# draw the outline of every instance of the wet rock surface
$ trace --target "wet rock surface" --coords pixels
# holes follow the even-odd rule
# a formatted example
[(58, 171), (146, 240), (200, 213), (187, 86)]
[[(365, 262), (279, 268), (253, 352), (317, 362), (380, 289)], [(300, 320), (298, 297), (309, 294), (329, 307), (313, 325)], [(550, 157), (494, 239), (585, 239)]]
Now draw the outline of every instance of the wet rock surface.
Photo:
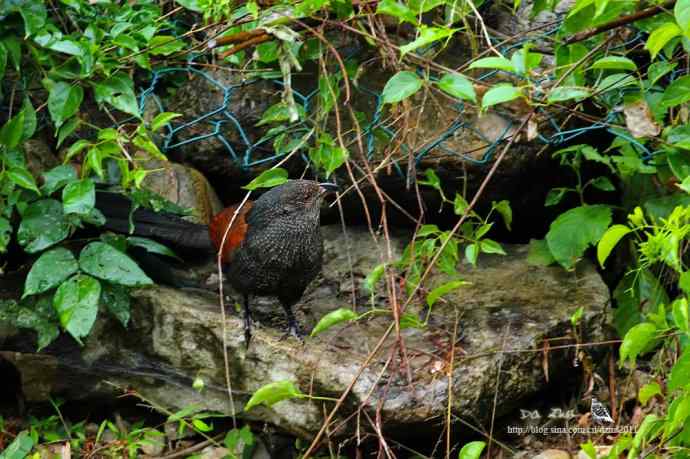
[[(240, 316), (231, 313), (224, 324), (235, 411), (243, 418), (265, 421), (300, 437), (311, 437), (321, 426), (324, 411), (333, 403), (294, 399), (242, 413), (242, 407), (254, 391), (269, 382), (291, 380), (305, 393), (337, 398), (361, 370), (361, 374), (338, 415), (334, 434), (352, 431), (364, 417), (349, 417), (361, 406), (373, 413), (378, 407), (390, 433), (419, 433), (435, 424), (442, 425), (451, 386), (453, 412), (480, 424), (490, 419), (495, 395), (497, 418), (518, 408), (521, 401), (545, 387), (542, 346), (549, 340), (552, 347), (602, 339), (608, 291), (593, 267), (582, 262), (572, 274), (555, 267), (534, 267), (526, 264), (527, 246), (508, 246), (508, 256), (480, 257), (479, 267), (459, 266), (463, 279), (472, 283), (450, 294), (434, 305), (427, 327), (401, 330), (409, 368), (399, 368), (395, 347), (396, 335), (393, 331), (365, 369), (360, 368), (391, 324), (390, 313), (372, 314), (366, 319), (332, 328), (303, 344), (293, 339), (282, 340), (284, 318), (276, 299), (258, 299), (253, 302), (257, 325), (249, 350), (245, 350)], [(53, 394), (69, 399), (113, 397), (129, 387), (173, 412), (191, 404), (227, 413), (232, 410), (225, 387), (222, 322), (218, 297), (211, 292), (176, 290), (165, 286), (138, 290), (134, 296), (131, 322), (127, 329), (103, 314), (81, 350), (64, 336), (46, 351), (53, 356), (41, 385), (34, 380), (35, 394), (45, 393), (48, 384)], [(308, 290), (298, 307), (297, 316), (308, 330), (326, 313), (352, 304), (353, 288), (359, 314), (371, 309), (371, 301), (384, 312), (390, 310), (381, 291), (372, 298), (362, 288), (364, 278), (378, 262), (384, 246), (372, 240), (368, 230), (349, 228), (347, 240), (338, 227), (323, 227), (326, 250), (324, 271)], [(574, 346), (549, 351), (549, 377), (552, 383), (573, 370)], [(585, 310), (575, 338), (569, 318), (581, 306)], [(22, 375), (22, 362), (31, 362), (33, 375), (40, 373), (41, 359), (14, 359)], [(30, 347), (11, 336), (3, 346), (30, 353)], [(392, 240), (393, 257), (399, 255), (407, 238)], [(432, 288), (448, 280), (442, 275), (433, 273), (428, 285)], [(205, 387), (201, 394), (191, 387), (195, 377), (203, 378)], [(426, 311), (412, 304), (406, 311), (424, 318)], [(349, 245), (352, 267), (346, 254)], [(214, 270), (211, 261), (206, 272)]]

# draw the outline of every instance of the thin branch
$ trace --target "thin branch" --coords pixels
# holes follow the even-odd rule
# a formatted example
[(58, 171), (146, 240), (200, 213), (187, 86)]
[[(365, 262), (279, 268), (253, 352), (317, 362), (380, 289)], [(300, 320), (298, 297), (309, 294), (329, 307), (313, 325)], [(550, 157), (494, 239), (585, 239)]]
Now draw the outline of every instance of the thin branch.
[(667, 0), (663, 3), (626, 16), (621, 17), (617, 19), (588, 30), (580, 32), (565, 40), (564, 44), (568, 45), (582, 41), (592, 37), (603, 32), (627, 25), (640, 20), (656, 15), (674, 7), (676, 0)]

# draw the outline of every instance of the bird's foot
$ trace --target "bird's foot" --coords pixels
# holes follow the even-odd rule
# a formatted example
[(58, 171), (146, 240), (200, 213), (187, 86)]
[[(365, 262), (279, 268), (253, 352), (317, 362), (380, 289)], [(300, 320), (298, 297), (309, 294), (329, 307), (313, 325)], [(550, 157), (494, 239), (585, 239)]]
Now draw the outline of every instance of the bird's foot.
[(305, 334), (301, 330), (299, 326), (296, 321), (289, 321), (288, 328), (284, 335), (281, 337), (281, 341), (291, 336), (295, 338), (303, 344), (304, 344), (304, 340)]
[(249, 346), (251, 339), (252, 334), (251, 333), (252, 322), (250, 317), (246, 316), (244, 319), (244, 331), (245, 345), (245, 349), (246, 351), (249, 347)]

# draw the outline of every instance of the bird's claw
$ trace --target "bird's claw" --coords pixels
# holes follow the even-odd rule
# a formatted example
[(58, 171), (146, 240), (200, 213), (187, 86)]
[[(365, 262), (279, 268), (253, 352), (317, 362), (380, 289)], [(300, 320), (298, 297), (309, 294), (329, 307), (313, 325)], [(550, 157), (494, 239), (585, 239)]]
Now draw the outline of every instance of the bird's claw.
[(292, 323), (288, 325), (288, 329), (281, 338), (281, 342), (291, 336), (295, 338), (303, 344), (304, 344), (304, 339), (305, 335), (296, 323)]

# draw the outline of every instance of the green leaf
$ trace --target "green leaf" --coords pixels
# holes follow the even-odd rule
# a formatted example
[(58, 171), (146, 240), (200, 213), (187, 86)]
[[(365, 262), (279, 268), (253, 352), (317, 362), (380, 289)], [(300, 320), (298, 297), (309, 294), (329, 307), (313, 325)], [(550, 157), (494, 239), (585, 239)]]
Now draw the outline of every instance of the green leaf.
[(280, 102), (271, 106), (264, 112), (260, 121), (255, 126), (261, 126), (265, 124), (272, 123), (289, 121), (290, 117), (289, 108), (286, 103)]
[(465, 259), (471, 264), (476, 267), (476, 265), (479, 253), (479, 245), (475, 243), (466, 246), (465, 251)]
[(676, 106), (686, 102), (690, 100), (690, 75), (686, 75), (675, 80), (669, 85), (665, 89), (661, 102), (661, 106), (668, 108)]
[(164, 35), (158, 35), (151, 38), (149, 45), (149, 54), (154, 55), (162, 55), (167, 56), (183, 49), (186, 46), (184, 42), (172, 36)]
[(649, 36), (645, 45), (645, 48), (650, 52), (652, 60), (655, 59), (656, 55), (665, 47), (668, 42), (674, 38), (682, 35), (682, 31), (675, 22), (669, 21), (654, 29)]
[(123, 73), (118, 73), (105, 80), (95, 84), (94, 89), (96, 101), (99, 103), (107, 103), (121, 111), (132, 115), (141, 119), (138, 103), (134, 91), (134, 85), (131, 77)]
[(620, 358), (622, 363), (629, 359), (634, 364), (638, 355), (649, 348), (651, 342), (656, 338), (657, 332), (657, 328), (653, 323), (645, 322), (634, 326), (626, 333), (620, 348)]
[(53, 305), (58, 315), (62, 327), (81, 343), (81, 339), (89, 334), (94, 323), (98, 312), (98, 303), (101, 291), (101, 286), (98, 280), (86, 275), (77, 275), (69, 279), (58, 287), (53, 300)]
[(28, 170), (22, 167), (16, 167), (10, 168), (7, 172), (8, 178), (17, 185), (23, 188), (34, 191), (40, 194), (33, 176), (31, 174)]
[(502, 103), (508, 102), (522, 96), (522, 90), (510, 84), (501, 83), (494, 86), (486, 92), (482, 98), (482, 109), (485, 110), (489, 107)]
[(513, 53), (510, 60), (517, 74), (522, 75), (526, 75), (531, 70), (539, 66), (543, 57), (543, 55), (539, 53), (529, 52), (532, 47), (531, 43), (526, 43), (523, 48), (519, 49)]
[(678, 285), (686, 295), (690, 293), (690, 271), (684, 271), (680, 276), (679, 278)]
[[(426, 237), (430, 235), (434, 235), (440, 232), (440, 231), (437, 225), (433, 224), (426, 224), (421, 226), (419, 230), (417, 231), (416, 236), (417, 238), (421, 238)], [(380, 265), (378, 266), (382, 266), (384, 265)]]
[(688, 302), (686, 298), (682, 297), (675, 300), (672, 304), (672, 314), (674, 323), (679, 330), (686, 333), (690, 331), (689, 323), (689, 319)]
[(36, 114), (34, 109), (28, 97), (25, 97), (23, 104), (22, 111), (24, 115), (24, 121), (22, 135), (22, 140), (26, 140), (31, 138), (34, 134), (36, 130), (37, 124)]
[(597, 247), (597, 258), (602, 269), (606, 260), (613, 249), (623, 237), (632, 231), (630, 228), (624, 225), (616, 224), (607, 229), (599, 241)]
[(163, 127), (167, 124), (173, 119), (182, 116), (180, 113), (167, 112), (160, 113), (152, 120), (150, 128), (153, 132), (157, 131)]
[(9, 59), (12, 63), (14, 67), (15, 71), (19, 73), (21, 70), (21, 63), (22, 53), (21, 46), (22, 42), (20, 41), (19, 37), (13, 35), (9, 35), (0, 41), (4, 46), (7, 50)]
[(675, 432), (685, 425), (685, 422), (690, 415), (690, 396), (685, 394), (670, 402), (668, 409), (668, 418), (670, 422), (667, 422), (664, 428), (664, 433), (663, 438), (668, 438)]
[(400, 71), (390, 78), (386, 84), (381, 95), (382, 95), (384, 103), (394, 103), (399, 102), (415, 94), (422, 86), (422, 80), (414, 72), (408, 71)]
[(690, 34), (690, 0), (677, 0), (674, 7), (674, 14), (676, 22), (682, 31), (686, 36)]
[(645, 385), (640, 388), (638, 398), (640, 402), (643, 406), (646, 405), (649, 400), (653, 397), (657, 395), (662, 395), (661, 386), (656, 382), (652, 382)]
[(579, 258), (583, 255), (585, 250), (589, 245), (596, 244), (601, 238), (611, 223), (611, 208), (604, 205), (586, 205), (571, 209), (560, 215), (550, 226), (546, 239), (549, 249), (555, 260), (566, 269), (572, 269)]
[(151, 239), (145, 238), (143, 237), (131, 236), (127, 238), (128, 245), (139, 247), (144, 249), (148, 252), (162, 255), (181, 260), (172, 250), (164, 245), (157, 242)]
[(29, 0), (27, 1), (17, 2), (21, 5), (18, 10), (23, 19), (25, 28), (25, 38), (35, 35), (43, 29), (47, 18), (47, 12), (43, 1), (39, 0)]
[(452, 96), (459, 99), (468, 100), (476, 103), (476, 93), (472, 83), (463, 75), (456, 73), (446, 73), (437, 83), (438, 87), (443, 91)]
[(42, 193), (47, 196), (51, 195), (53, 193), (70, 182), (77, 179), (76, 171), (72, 165), (60, 165), (42, 174), (44, 184), (41, 189)]
[(0, 40), (0, 79), (4, 78), (5, 73), (6, 71), (8, 52), (6, 48), (2, 42)]
[(24, 250), (29, 253), (35, 253), (65, 239), (69, 234), (70, 227), (66, 220), (65, 220), (61, 203), (52, 199), (45, 199), (29, 204), (25, 211), (17, 233), (17, 239), (20, 245), (24, 246)]
[(575, 327), (582, 319), (584, 312), (584, 307), (580, 306), (571, 316), (570, 321), (572, 326)]
[(302, 397), (305, 395), (290, 381), (277, 381), (263, 386), (255, 392), (244, 407), (245, 412), (250, 410), (254, 407), (263, 404), (269, 407), (281, 401), (298, 397)]
[(597, 84), (595, 88), (595, 92), (599, 93), (603, 93), (623, 88), (624, 87), (635, 85), (637, 84), (637, 79), (632, 75), (624, 73), (616, 73), (606, 77)]
[(80, 119), (77, 117), (72, 117), (66, 122), (58, 129), (58, 141), (56, 147), (59, 148), (67, 137), (73, 133), (80, 124)]
[(440, 298), (449, 293), (465, 285), (469, 285), (470, 283), (466, 281), (459, 280), (455, 280), (443, 284), (440, 286), (433, 289), (427, 296), (426, 300), (428, 307), (432, 307)]
[(199, 4), (199, 0), (175, 0), (175, 2), (181, 5), (185, 8), (192, 11), (199, 13), (202, 13), (206, 10)]
[(565, 196), (568, 192), (575, 191), (568, 188), (552, 188), (547, 194), (544, 205), (547, 207), (557, 205)]
[(424, 322), (416, 315), (412, 313), (402, 313), (400, 317), (399, 325), (401, 330), (406, 329), (414, 328), (419, 329), (423, 329), (425, 326)]
[(497, 254), (506, 255), (506, 253), (502, 247), (499, 243), (490, 239), (484, 239), (479, 242), (481, 252), (491, 254)]
[(336, 145), (334, 140), (329, 134), (325, 133), (319, 137), (316, 148), (309, 148), (309, 157), (316, 167), (324, 170), (327, 178), (338, 168), (347, 161), (349, 155), (348, 151), (343, 148)]
[(134, 287), (154, 284), (152, 281), (133, 260), (123, 253), (108, 244), (96, 241), (89, 244), (81, 251), (79, 259), (80, 268), (85, 272), (101, 279), (118, 284)]
[(364, 288), (369, 292), (373, 293), (376, 285), (379, 281), (383, 275), (385, 271), (385, 263), (376, 265), (365, 279), (364, 284)]
[(310, 335), (313, 337), (330, 328), (342, 322), (349, 322), (357, 319), (358, 315), (349, 308), (339, 308), (339, 309), (329, 312), (321, 318), (312, 331)]
[(56, 248), (45, 252), (34, 262), (26, 278), (22, 298), (44, 292), (55, 287), (70, 276), (78, 271), (78, 265), (76, 260), (71, 252), (64, 248)]
[(418, 180), (419, 185), (425, 185), (430, 186), (438, 191), (442, 194), (441, 182), (439, 177), (433, 169), (425, 169), (425, 180)]
[(418, 37), (413, 41), (400, 47), (401, 56), (402, 56), (421, 47), (426, 46), (434, 42), (442, 39), (451, 37), (457, 29), (452, 29), (444, 27), (430, 27), (420, 24)]
[(606, 57), (599, 59), (593, 63), (590, 69), (604, 70), (604, 69), (608, 70), (612, 69), (617, 70), (625, 70), (636, 71), (637, 69), (635, 62), (628, 58), (621, 56), (606, 56)]
[(17, 146), (21, 142), (24, 130), (24, 111), (22, 110), (4, 124), (0, 131), (0, 144), (4, 144), (7, 149), (11, 149)]
[(417, 24), (417, 19), (415, 13), (405, 5), (395, 0), (383, 0), (378, 3), (377, 14), (386, 14), (397, 18), (401, 22), (408, 22), (412, 24)]
[(48, 100), (48, 109), (56, 129), (60, 128), (65, 120), (73, 116), (78, 110), (82, 102), (84, 94), (81, 86), (69, 84), (64, 82), (56, 82), (50, 90)]
[(593, 179), (588, 183), (592, 186), (600, 190), (605, 191), (615, 191), (615, 187), (612, 183), (608, 177), (601, 176)]
[(64, 161), (68, 161), (78, 154), (86, 148), (91, 146), (91, 143), (84, 139), (80, 139), (71, 145), (68, 149)]
[(492, 209), (495, 209), (501, 216), (506, 227), (509, 231), (511, 230), (512, 220), (512, 211), (509, 200), (502, 200), (498, 202), (492, 202)]
[(67, 39), (65, 40), (61, 40), (49, 43), (46, 47), (54, 51), (66, 54), (73, 56), (83, 56), (84, 51), (80, 45), (74, 40)]
[(502, 70), (510, 72), (516, 72), (516, 69), (511, 61), (503, 57), (485, 57), (487, 58), (482, 58), (475, 61), (470, 64), (469, 69), (480, 68), (485, 68)]
[(196, 430), (200, 431), (201, 432), (208, 432), (212, 430), (213, 430), (213, 424), (210, 424), (210, 425), (206, 423), (200, 419), (192, 419), (192, 424)]
[(280, 56), (281, 48), (277, 41), (271, 41), (259, 44), (256, 48), (257, 53), (259, 62), (265, 63), (269, 63), (274, 62), (278, 60)]
[(103, 281), (100, 303), (105, 306), (112, 315), (126, 328), (130, 318), (130, 296), (128, 287)]
[(65, 214), (74, 213), (80, 215), (84, 215), (88, 214), (94, 209), (95, 201), (95, 186), (92, 180), (87, 178), (82, 180), (74, 181), (67, 184), (62, 191), (63, 211)]
[(9, 222), (6, 218), (0, 217), (0, 253), (3, 253), (7, 251), (7, 247), (11, 239), (12, 227)]
[(547, 103), (551, 104), (565, 101), (573, 99), (579, 101), (590, 96), (591, 94), (591, 89), (582, 87), (559, 86), (551, 90), (547, 99)]
[(672, 368), (668, 382), (668, 391), (670, 392), (687, 386), (690, 381), (690, 351), (686, 348)]
[(672, 71), (677, 67), (677, 63), (673, 63), (666, 61), (656, 61), (648, 67), (647, 75), (650, 87), (654, 85), (661, 78)]
[(33, 448), (34, 442), (27, 430), (20, 432), (14, 439), (0, 454), (0, 459), (23, 459), (27, 457)]
[(254, 190), (258, 188), (269, 188), (277, 186), (287, 182), (288, 178), (288, 173), (285, 169), (279, 168), (275, 168), (263, 172), (243, 188), (249, 190)]
[(479, 459), (483, 450), (484, 450), (486, 443), (483, 441), (473, 441), (464, 445), (461, 449), (458, 455), (458, 459)]

